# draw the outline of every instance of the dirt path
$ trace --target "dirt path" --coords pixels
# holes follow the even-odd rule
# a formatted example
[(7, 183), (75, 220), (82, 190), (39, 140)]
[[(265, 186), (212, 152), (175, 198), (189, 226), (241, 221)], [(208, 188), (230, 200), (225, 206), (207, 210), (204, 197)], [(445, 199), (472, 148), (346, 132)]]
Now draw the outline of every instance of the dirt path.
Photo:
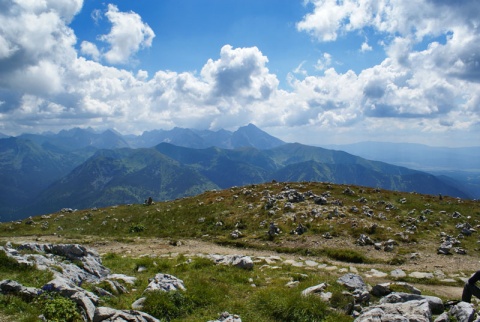
[[(203, 241), (198, 239), (182, 240), (176, 245), (172, 245), (169, 240), (157, 238), (140, 238), (129, 240), (122, 242), (102, 238), (90, 237), (86, 236), (79, 240), (67, 240), (54, 236), (43, 236), (40, 238), (33, 236), (23, 236), (19, 237), (0, 237), (0, 241), (8, 241), (19, 244), (25, 242), (54, 243), (77, 243), (86, 244), (95, 249), (101, 254), (110, 253), (120, 253), (135, 257), (143, 255), (161, 255), (173, 253), (184, 254), (239, 254), (257, 257), (262, 256), (280, 256), (285, 259), (297, 259), (302, 256), (292, 254), (280, 254), (274, 251), (270, 251), (253, 249), (243, 249), (221, 246), (211, 242)], [(463, 271), (467, 274), (480, 269), (480, 265), (479, 258), (475, 258), (471, 256), (454, 255), (448, 256), (438, 254), (424, 251), (420, 251), (415, 258), (408, 258), (407, 262), (397, 267), (391, 265), (371, 264), (353, 264), (341, 262), (335, 262), (330, 259), (321, 257), (308, 257), (314, 260), (340, 266), (352, 266), (381, 269), (386, 271), (390, 271), (396, 268), (400, 268), (406, 271), (413, 271), (430, 272), (441, 271), (447, 275), (461, 274)], [(380, 257), (383, 252), (365, 247), (356, 250), (363, 251), (368, 258)], [(422, 249), (436, 249), (433, 247), (425, 247)]]
[[(326, 263), (340, 267), (354, 267), (361, 271), (367, 271), (373, 268), (387, 273), (397, 268), (410, 272), (414, 271), (431, 272), (442, 271), (447, 277), (451, 276), (468, 277), (468, 273), (480, 269), (480, 264), (478, 260), (468, 256), (444, 256), (428, 253), (420, 253), (418, 257), (398, 266), (371, 264), (353, 264), (341, 262), (336, 262), (326, 258), (316, 257), (303, 258), (299, 255), (287, 254), (280, 254), (276, 252), (251, 249), (243, 249), (221, 246), (213, 243), (195, 239), (189, 240), (182, 240), (176, 245), (171, 245), (169, 240), (154, 238), (144, 238), (120, 242), (112, 240), (85, 237), (81, 240), (65, 240), (56, 236), (28, 237), (0, 238), (0, 240), (16, 243), (32, 242), (47, 243), (83, 243), (97, 250), (100, 254), (113, 253), (136, 257), (143, 255), (150, 255), (159, 256), (167, 254), (221, 254), (225, 255), (232, 254), (240, 254), (255, 257), (279, 256), (285, 259), (307, 259), (314, 260), (320, 263)], [(450, 299), (461, 299), (462, 287), (441, 285), (423, 285), (415, 285), (424, 292)], [(389, 280), (373, 279), (368, 282), (381, 282)], [(371, 250), (366, 250), (367, 256)]]

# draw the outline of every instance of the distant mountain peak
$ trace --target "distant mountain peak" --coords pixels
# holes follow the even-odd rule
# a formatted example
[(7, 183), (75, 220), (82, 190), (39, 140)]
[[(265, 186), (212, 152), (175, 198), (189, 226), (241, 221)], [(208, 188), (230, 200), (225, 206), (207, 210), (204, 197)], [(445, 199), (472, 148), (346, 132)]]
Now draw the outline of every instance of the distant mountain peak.
[(268, 149), (276, 147), (285, 144), (285, 142), (279, 139), (274, 137), (260, 129), (250, 122), (249, 125), (238, 128), (232, 135), (231, 141), (233, 146), (238, 147), (255, 147), (259, 149)]

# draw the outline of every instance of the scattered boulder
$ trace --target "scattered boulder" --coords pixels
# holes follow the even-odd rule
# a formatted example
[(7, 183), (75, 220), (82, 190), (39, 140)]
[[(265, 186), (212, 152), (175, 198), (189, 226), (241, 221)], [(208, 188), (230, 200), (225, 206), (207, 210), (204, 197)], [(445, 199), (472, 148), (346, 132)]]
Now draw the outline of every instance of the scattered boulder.
[(430, 322), (432, 318), (432, 314), (430, 310), (428, 302), (425, 300), (415, 300), (402, 303), (385, 303), (371, 306), (364, 309), (359, 317), (357, 317), (353, 322), (371, 322), (375, 321), (386, 322), (408, 322), (412, 321), (419, 322)]
[(357, 238), (356, 244), (360, 246), (373, 245), (375, 244), (373, 240), (368, 236), (364, 234), (361, 234), (358, 239)]
[(254, 265), (253, 261), (249, 256), (237, 255), (208, 255), (207, 258), (209, 258), (215, 262), (216, 264), (220, 264), (238, 267), (244, 269), (249, 269), (247, 270), (253, 269)]
[(240, 322), (242, 321), (240, 317), (238, 315), (227, 313), (229, 312), (223, 312), (222, 314), (221, 312), (219, 319), (211, 321), (207, 321), (210, 322)]
[(326, 289), (327, 285), (326, 283), (321, 283), (321, 284), (310, 287), (302, 291), (302, 296), (306, 296), (310, 295), (321, 294)]
[(452, 307), (451, 308), (448, 314), (456, 319), (456, 321), (463, 322), (472, 322), (474, 319), (475, 314), (475, 310), (472, 304), (471, 303), (463, 302), (459, 302), (459, 303)]
[(161, 321), (145, 313), (139, 311), (129, 310), (130, 311), (124, 310), (118, 310), (106, 307), (97, 307), (95, 311), (93, 322), (121, 322), (125, 321), (146, 322), (159, 322)]
[(351, 291), (360, 290), (365, 291), (369, 290), (366, 284), (363, 280), (361, 276), (356, 274), (350, 273), (346, 273), (348, 274), (341, 276), (338, 280), (337, 278), (337, 283), (338, 283), (344, 286)]
[(233, 239), (237, 239), (242, 237), (243, 235), (243, 233), (239, 230), (237, 229), (235, 230), (230, 233), (230, 237)]
[(382, 283), (376, 285), (372, 288), (371, 293), (373, 296), (380, 297), (390, 294), (392, 291), (390, 288), (391, 283)]
[(155, 275), (155, 277), (149, 280), (149, 284), (144, 292), (155, 291), (163, 291), (167, 292), (172, 291), (185, 291), (186, 289), (184, 285), (183, 281), (171, 275), (159, 273)]

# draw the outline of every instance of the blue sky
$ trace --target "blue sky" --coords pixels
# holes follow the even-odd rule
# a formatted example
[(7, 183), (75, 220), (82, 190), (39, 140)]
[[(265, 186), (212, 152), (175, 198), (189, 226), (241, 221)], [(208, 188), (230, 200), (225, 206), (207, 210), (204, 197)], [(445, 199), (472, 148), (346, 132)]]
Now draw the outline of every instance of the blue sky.
[(374, 141), (409, 142), (441, 146), (480, 146), (480, 7), (477, 1), (420, 0), (413, 2), (398, 0), (170, 0), (105, 1), (87, 0), (0, 1), (0, 132), (10, 135), (67, 129), (74, 127), (111, 128), (125, 134), (161, 128), (183, 127), (216, 130), (222, 128), (231, 130), (252, 123), (285, 141), (319, 145)]

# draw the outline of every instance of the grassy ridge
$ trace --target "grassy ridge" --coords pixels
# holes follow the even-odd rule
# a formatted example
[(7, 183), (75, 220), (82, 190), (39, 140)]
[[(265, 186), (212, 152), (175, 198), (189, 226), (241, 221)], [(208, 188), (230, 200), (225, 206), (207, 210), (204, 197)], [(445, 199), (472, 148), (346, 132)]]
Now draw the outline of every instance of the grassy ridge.
[[(244, 247), (270, 247), (281, 245), (288, 248), (289, 241), (294, 241), (298, 247), (302, 240), (309, 241), (321, 239), (323, 234), (328, 232), (335, 238), (341, 238), (351, 241), (361, 234), (368, 234), (374, 241), (382, 241), (391, 238), (403, 245), (421, 240), (426, 241), (438, 240), (441, 231), (456, 237), (460, 232), (456, 225), (460, 223), (469, 223), (473, 228), (479, 224), (480, 204), (476, 201), (436, 196), (405, 193), (358, 187), (350, 187), (356, 193), (352, 195), (344, 193), (347, 186), (305, 182), (288, 184), (282, 183), (261, 184), (218, 191), (206, 192), (198, 196), (158, 203), (148, 206), (138, 204), (113, 206), (105, 208), (80, 210), (74, 213), (60, 212), (19, 222), (0, 223), (0, 235), (5, 236), (34, 235), (47, 235), (56, 234), (66, 238), (81, 237), (85, 235), (114, 238), (144, 237), (179, 238), (201, 238), (218, 242), (233, 242), (229, 234), (237, 228), (244, 236), (234, 242), (241, 242)], [(328, 205), (316, 205), (311, 197), (302, 202), (293, 204), (295, 208), (291, 210), (283, 208), (287, 200), (279, 199), (275, 204), (276, 209), (266, 209), (265, 194), (275, 195), (280, 194), (286, 187), (302, 192), (311, 191), (314, 195), (328, 194)], [(275, 222), (283, 232), (272, 241), (267, 238), (266, 232), (270, 222)], [(300, 222), (309, 229), (303, 236), (289, 235), (290, 231), (296, 227)], [(472, 250), (476, 247), (476, 241), (474, 237), (462, 239), (463, 247)], [(460, 213), (460, 219), (452, 216), (455, 212)], [(398, 234), (410, 230), (411, 234)]]
[[(381, 190), (362, 187), (305, 182), (301, 183), (270, 183), (206, 192), (200, 195), (151, 205), (121, 205), (98, 209), (79, 210), (73, 213), (61, 212), (16, 222), (0, 223), (0, 237), (58, 235), (65, 242), (95, 243), (103, 239), (137, 243), (150, 238), (167, 238), (173, 242), (184, 239), (199, 239), (243, 249), (273, 250), (281, 254), (295, 254), (301, 256), (317, 256), (343, 262), (348, 266), (356, 263), (390, 265), (393, 270), (414, 250), (439, 242), (441, 232), (457, 237), (460, 231), (457, 225), (467, 223), (476, 229), (480, 218), (480, 205), (477, 201)], [(103, 257), (103, 263), (114, 272), (138, 277), (136, 284), (129, 293), (111, 298), (102, 298), (103, 305), (129, 310), (132, 302), (141, 297), (149, 279), (159, 272), (171, 274), (183, 280), (187, 289), (187, 293), (169, 294), (150, 294), (145, 305), (145, 311), (169, 321), (205, 321), (215, 319), (221, 311), (239, 314), (244, 321), (353, 321), (341, 311), (351, 302), (341, 293), (345, 290), (336, 283), (337, 273), (321, 270), (307, 270), (303, 267), (280, 265), (281, 269), (259, 268), (266, 263), (259, 262), (254, 270), (246, 271), (234, 267), (216, 266), (209, 260), (198, 257), (189, 258), (181, 254), (168, 257), (136, 257), (110, 253)], [(45, 272), (30, 271), (20, 273), (15, 264), (0, 258), (2, 278), (16, 279), (28, 286), (40, 287), (49, 279)], [(17, 321), (33, 321), (32, 317), (42, 309), (33, 305), (28, 314), (14, 309), (27, 307), (27, 303), (5, 296), (0, 296), (0, 311), (14, 316)], [(272, 209), (267, 206), (267, 196), (279, 196), (291, 189), (304, 193), (327, 196), (327, 205), (318, 205), (312, 197), (293, 204), (294, 208), (285, 207), (287, 200), (278, 198)], [(381, 256), (375, 256), (355, 244), (355, 240), (363, 233), (378, 243), (393, 238), (398, 244), (392, 253), (378, 252)], [(323, 282), (329, 285), (327, 291), (334, 293), (328, 306), (317, 297), (300, 297), (301, 290)], [(461, 239), (462, 245), (472, 259), (478, 261), (478, 236), (474, 235)], [(270, 222), (274, 222), (283, 232), (272, 238), (266, 233)], [(308, 228), (303, 235), (289, 234), (300, 223)], [(230, 237), (233, 230), (241, 230), (242, 238)], [(298, 281), (297, 287), (289, 288), (284, 285), (291, 281)], [(137, 272), (140, 266), (145, 267), (147, 271)], [(327, 233), (333, 238), (328, 240), (323, 237)], [(431, 284), (439, 281), (423, 281)], [(347, 188), (355, 194), (346, 193)]]

